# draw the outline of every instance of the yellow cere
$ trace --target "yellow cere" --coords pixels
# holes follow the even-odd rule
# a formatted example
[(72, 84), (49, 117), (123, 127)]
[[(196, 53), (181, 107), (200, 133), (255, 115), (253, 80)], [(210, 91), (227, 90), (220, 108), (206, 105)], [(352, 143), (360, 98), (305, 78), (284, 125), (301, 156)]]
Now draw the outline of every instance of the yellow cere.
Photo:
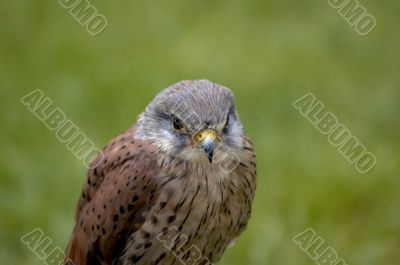
[(200, 131), (196, 136), (196, 140), (201, 141), (202, 141), (208, 138), (212, 140), (216, 139), (217, 134), (216, 133), (214, 130), (208, 129), (207, 129)]

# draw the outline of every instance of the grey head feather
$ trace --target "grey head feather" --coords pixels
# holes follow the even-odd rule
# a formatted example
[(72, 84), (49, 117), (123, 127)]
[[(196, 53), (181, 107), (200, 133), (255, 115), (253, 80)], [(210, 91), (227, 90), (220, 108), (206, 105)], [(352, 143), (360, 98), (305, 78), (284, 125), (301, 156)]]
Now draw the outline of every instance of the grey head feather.
[[(187, 153), (193, 136), (199, 131), (206, 128), (216, 130), (219, 134), (222, 141), (221, 145), (231, 149), (242, 150), (244, 134), (242, 125), (235, 107), (233, 94), (230, 89), (206, 80), (185, 80), (177, 83), (165, 89), (155, 96), (144, 112), (140, 115), (137, 122), (138, 126), (135, 136), (152, 141), (159, 149), (176, 155), (180, 152)], [(172, 126), (172, 119), (178, 118), (185, 126), (187, 130), (186, 134), (177, 133)]]

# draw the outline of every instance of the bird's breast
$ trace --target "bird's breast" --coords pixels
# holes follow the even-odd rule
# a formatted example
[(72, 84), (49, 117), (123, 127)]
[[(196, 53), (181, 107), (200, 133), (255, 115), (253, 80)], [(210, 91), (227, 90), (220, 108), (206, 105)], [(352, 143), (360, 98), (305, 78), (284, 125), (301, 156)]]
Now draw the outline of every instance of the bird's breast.
[(132, 235), (127, 247), (125, 257), (127, 264), (134, 258), (140, 257), (141, 262), (134, 264), (149, 264), (153, 262), (161, 264), (179, 264), (186, 259), (194, 259), (212, 262), (219, 260), (225, 249), (237, 236), (243, 225), (243, 221), (248, 219), (249, 210), (241, 197), (246, 195), (238, 190), (238, 186), (229, 182), (229, 178), (222, 179), (209, 172), (204, 172), (197, 175), (184, 175), (173, 178), (163, 178), (160, 182), (160, 194), (156, 202), (148, 213), (146, 221), (142, 227)]

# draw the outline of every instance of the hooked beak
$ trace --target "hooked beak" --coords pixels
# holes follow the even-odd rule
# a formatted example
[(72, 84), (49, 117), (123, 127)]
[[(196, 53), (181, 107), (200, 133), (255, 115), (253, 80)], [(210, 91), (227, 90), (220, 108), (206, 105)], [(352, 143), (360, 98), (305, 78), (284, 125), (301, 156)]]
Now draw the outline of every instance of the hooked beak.
[(206, 154), (210, 163), (212, 162), (212, 160), (214, 153), (215, 140), (217, 136), (216, 132), (214, 130), (208, 129), (204, 129), (196, 134), (195, 139), (198, 144), (202, 147)]

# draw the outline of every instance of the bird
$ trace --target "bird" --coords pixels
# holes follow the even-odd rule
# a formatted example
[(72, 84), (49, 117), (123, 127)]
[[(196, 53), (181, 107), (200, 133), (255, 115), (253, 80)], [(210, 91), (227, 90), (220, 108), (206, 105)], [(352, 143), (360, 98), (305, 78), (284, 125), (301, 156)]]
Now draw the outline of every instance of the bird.
[(219, 261), (227, 247), (233, 244), (246, 227), (250, 219), (256, 187), (256, 158), (252, 142), (245, 132), (235, 105), (234, 95), (230, 89), (207, 80), (185, 80), (172, 85), (158, 93), (136, 120), (134, 124), (104, 147), (91, 162), (75, 212), (75, 224), (65, 252), (65, 264), (86, 265), (169, 265), (188, 264), (211, 265)]

